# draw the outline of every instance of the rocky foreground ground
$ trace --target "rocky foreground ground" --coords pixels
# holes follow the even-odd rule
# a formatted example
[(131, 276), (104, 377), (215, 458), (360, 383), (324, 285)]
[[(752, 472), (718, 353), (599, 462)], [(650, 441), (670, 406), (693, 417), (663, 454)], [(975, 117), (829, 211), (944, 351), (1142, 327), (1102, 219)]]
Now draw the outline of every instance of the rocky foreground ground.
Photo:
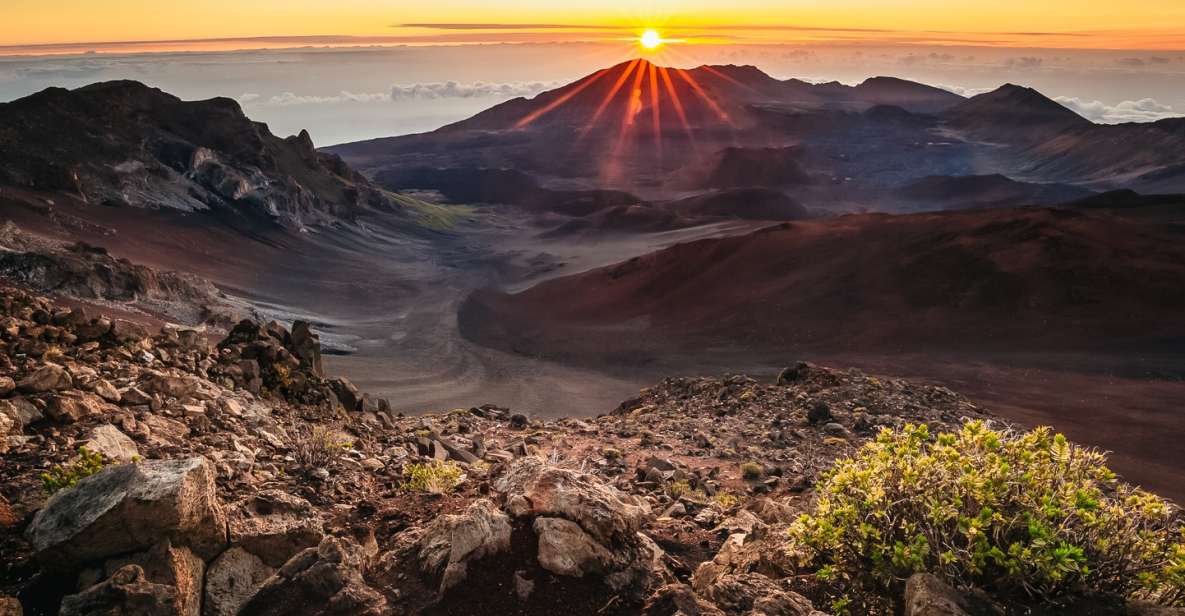
[[(6, 286), (0, 296), (0, 615), (22, 614), (488, 614), (811, 615), (827, 611), (810, 575), (798, 574), (784, 548), (786, 526), (811, 504), (813, 483), (837, 458), (848, 455), (882, 428), (924, 422), (939, 430), (989, 416), (949, 389), (802, 364), (789, 368), (772, 384), (744, 377), (667, 379), (598, 418), (542, 421), (493, 405), (406, 417), (390, 402), (362, 394), (345, 379), (323, 375), (319, 342), (309, 325), (243, 322), (213, 341), (203, 332), (169, 327), (153, 335), (139, 324), (64, 306), (48, 298)], [(899, 611), (917, 615), (962, 615), (966, 600), (933, 577), (911, 579)]]

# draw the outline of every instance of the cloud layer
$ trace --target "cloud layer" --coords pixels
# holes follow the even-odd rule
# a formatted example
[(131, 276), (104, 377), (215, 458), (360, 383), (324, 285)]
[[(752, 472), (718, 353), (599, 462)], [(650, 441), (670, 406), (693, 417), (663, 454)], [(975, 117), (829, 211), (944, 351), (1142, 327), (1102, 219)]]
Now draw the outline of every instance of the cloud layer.
[(1075, 97), (1067, 97), (1063, 96), (1055, 98), (1056, 101), (1086, 118), (1098, 123), (1114, 124), (1128, 122), (1148, 122), (1175, 117), (1180, 117), (1184, 114), (1175, 112), (1171, 106), (1159, 102), (1151, 98), (1123, 101), (1115, 105), (1108, 105), (1100, 101), (1090, 101)]
[(454, 81), (393, 85), (388, 92), (357, 93), (344, 90), (332, 95), (302, 95), (291, 92), (285, 92), (266, 98), (256, 93), (246, 93), (238, 97), (238, 101), (245, 106), (256, 106), (260, 105), (280, 107), (350, 103), (388, 103), (402, 101), (417, 101), (449, 99), (510, 99), (518, 97), (530, 97), (562, 85), (556, 82), (522, 82), (490, 83), (484, 82), (462, 83)]

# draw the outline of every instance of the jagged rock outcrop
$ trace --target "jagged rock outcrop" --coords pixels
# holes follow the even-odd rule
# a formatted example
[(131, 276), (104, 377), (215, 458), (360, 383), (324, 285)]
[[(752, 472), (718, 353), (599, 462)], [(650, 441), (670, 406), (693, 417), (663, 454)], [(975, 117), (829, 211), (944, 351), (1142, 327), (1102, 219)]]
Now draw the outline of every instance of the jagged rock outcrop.
[(108, 579), (77, 594), (64, 597), (59, 616), (179, 616), (177, 589), (171, 586), (147, 581), (143, 569), (136, 565), (127, 565), (117, 571)]
[(290, 614), (363, 616), (371, 614), (381, 614), (386, 602), (385, 597), (366, 584), (361, 574), (365, 564), (360, 547), (352, 541), (329, 536), (316, 547), (307, 548), (294, 556), (260, 586), (253, 596), (245, 602), (239, 612), (240, 616), (278, 616)]
[(188, 102), (131, 80), (92, 84), (75, 90), (52, 88), (0, 106), (0, 135), (9, 145), (0, 155), (0, 184), (43, 193), (58, 193), (87, 203), (119, 207), (171, 208), (183, 211), (219, 210), (239, 219), (275, 222), (296, 228), (353, 217), (365, 211), (396, 209), (383, 193), (333, 155), (316, 152), (307, 131), (283, 140), (271, 134), (266, 125), (248, 120), (237, 102), (225, 98)]

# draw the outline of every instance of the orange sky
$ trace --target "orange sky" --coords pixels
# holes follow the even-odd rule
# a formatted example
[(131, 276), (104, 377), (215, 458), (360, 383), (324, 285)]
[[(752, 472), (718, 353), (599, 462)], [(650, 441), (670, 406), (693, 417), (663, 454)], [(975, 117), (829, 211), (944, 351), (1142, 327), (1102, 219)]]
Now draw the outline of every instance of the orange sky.
[[(10, 53), (28, 53), (21, 47), (46, 44), (133, 41), (181, 41), (150, 46), (154, 49), (273, 47), (303, 44), (520, 42), (621, 39), (645, 27), (658, 27), (669, 37), (683, 37), (689, 42), (805, 42), (967, 44), (1027, 47), (1157, 49), (1185, 49), (1185, 2), (1178, 0), (802, 0), (603, 0), (578, 4), (551, 0), (439, 0), (435, 2), (392, 0), (206, 0), (199, 2), (162, 2), (150, 0), (3, 0), (0, 43)], [(243, 39), (274, 36), (309, 38)], [(193, 39), (223, 39), (195, 44)], [(359, 38), (328, 38), (326, 34)]]

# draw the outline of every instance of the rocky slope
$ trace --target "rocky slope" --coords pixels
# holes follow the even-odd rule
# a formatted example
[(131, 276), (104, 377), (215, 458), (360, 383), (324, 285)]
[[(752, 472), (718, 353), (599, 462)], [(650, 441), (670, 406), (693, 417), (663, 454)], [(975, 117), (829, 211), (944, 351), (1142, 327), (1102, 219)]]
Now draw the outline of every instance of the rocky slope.
[(284, 139), (272, 135), (265, 125), (248, 120), (237, 103), (229, 99), (188, 102), (137, 82), (123, 81), (95, 84), (71, 91), (56, 87), (0, 106), (0, 141), (7, 145), (0, 153), (0, 188), (11, 188), (10, 198), (29, 198), (26, 193), (60, 199), (77, 199), (94, 205), (203, 211), (260, 222), (277, 221), (287, 226), (298, 227), (350, 217), (368, 209), (394, 209), (387, 198), (335, 156), (317, 152), (307, 132)]
[[(307, 613), (551, 614), (559, 605), (574, 613), (675, 613), (674, 605), (697, 605), (702, 613), (749, 613), (755, 604), (784, 606), (771, 613), (814, 613), (775, 550), (755, 547), (806, 505), (817, 475), (880, 428), (912, 421), (947, 427), (984, 413), (950, 390), (805, 365), (786, 371), (775, 384), (744, 377), (668, 379), (598, 418), (539, 421), (492, 405), (410, 418), (359, 392), (345, 380), (323, 377), (317, 338), (303, 322), (288, 328), (243, 322), (214, 348), (194, 331), (173, 328), (152, 336), (139, 324), (92, 315), (7, 286), (3, 291), (0, 339), (0, 593), (18, 597), (27, 613), (280, 614), (299, 608)], [(69, 478), (82, 449), (101, 456), (104, 470), (46, 498), (46, 475)], [(408, 473), (436, 464), (456, 474), (438, 483), (415, 484)]]

